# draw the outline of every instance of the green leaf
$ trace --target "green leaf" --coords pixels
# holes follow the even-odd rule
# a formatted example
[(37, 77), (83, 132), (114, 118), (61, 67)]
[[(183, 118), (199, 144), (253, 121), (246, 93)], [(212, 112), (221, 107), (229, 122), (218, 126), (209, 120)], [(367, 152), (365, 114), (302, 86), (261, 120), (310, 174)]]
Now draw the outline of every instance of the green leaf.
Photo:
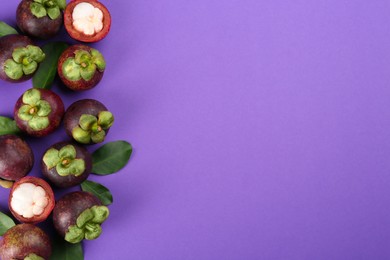
[(1, 37), (12, 34), (18, 34), (18, 32), (12, 27), (4, 22), (0, 21), (0, 37)]
[(107, 143), (95, 151), (92, 155), (93, 165), (92, 169), (92, 173), (100, 175), (104, 175), (111, 174), (117, 172), (123, 168), (128, 162), (130, 158), (132, 152), (132, 148), (131, 144), (125, 141), (116, 141)]
[(9, 229), (14, 226), (15, 226), (15, 222), (8, 216), (5, 214), (1, 212), (0, 213), (0, 236), (4, 236), (2, 235)]
[(15, 119), (14, 121), (13, 119), (6, 117), (0, 116), (0, 135), (13, 134), (19, 134), (20, 132), (19, 128), (16, 125)]
[(58, 236), (57, 235), (53, 241), (53, 249), (52, 254), (50, 258), (52, 260), (84, 260), (82, 245), (81, 243), (72, 244), (65, 241), (65, 240)]
[(112, 195), (108, 189), (104, 186), (96, 182), (85, 180), (82, 184), (81, 182), (81, 187), (83, 191), (89, 192), (93, 194), (100, 199), (103, 205), (109, 205), (113, 202), (113, 198)]
[(43, 51), (45, 54), (45, 59), (40, 65), (38, 69), (33, 78), (33, 87), (38, 88), (50, 89), (56, 75), (57, 71), (57, 66), (58, 60), (63, 51), (68, 47), (68, 44), (61, 42), (52, 42), (47, 44), (42, 47)]

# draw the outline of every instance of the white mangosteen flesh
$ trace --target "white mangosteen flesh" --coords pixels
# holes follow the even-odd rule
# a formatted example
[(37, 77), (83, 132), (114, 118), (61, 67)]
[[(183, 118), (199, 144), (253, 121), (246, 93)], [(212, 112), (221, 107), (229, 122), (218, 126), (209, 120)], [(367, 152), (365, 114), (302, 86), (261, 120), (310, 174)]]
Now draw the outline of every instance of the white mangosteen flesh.
[(47, 194), (44, 189), (40, 186), (30, 183), (22, 183), (13, 191), (11, 201), (11, 206), (13, 211), (19, 215), (25, 218), (30, 218), (41, 215), (44, 211), (45, 208), (48, 204), (49, 200)]
[(86, 2), (82, 2), (77, 4), (73, 10), (72, 16), (73, 22), (73, 27), (77, 30), (87, 35), (93, 35), (99, 32), (103, 29), (103, 13), (100, 9), (95, 7), (91, 4)]

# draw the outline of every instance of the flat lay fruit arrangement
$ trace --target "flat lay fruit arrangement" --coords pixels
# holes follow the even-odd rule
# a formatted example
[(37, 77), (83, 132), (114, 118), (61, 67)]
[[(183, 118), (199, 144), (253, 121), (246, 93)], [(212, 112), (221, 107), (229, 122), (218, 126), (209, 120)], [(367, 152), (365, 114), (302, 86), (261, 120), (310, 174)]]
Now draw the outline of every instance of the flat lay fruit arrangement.
[[(106, 68), (106, 62), (102, 52), (87, 44), (103, 40), (109, 33), (111, 25), (111, 17), (108, 9), (101, 2), (93, 0), (39, 0), (23, 0), (19, 3), (15, 3), (15, 28), (0, 20), (0, 79), (16, 85), (20, 82), (32, 81), (29, 89), (20, 89), (20, 96), (6, 112), (10, 116), (0, 115), (0, 188), (9, 190), (8, 198), (0, 197), (2, 201), (8, 205), (8, 210), (0, 210), (0, 260), (22, 259), (29, 260), (56, 259), (84, 259), (82, 241), (93, 240), (102, 236), (105, 222), (110, 216), (109, 206), (113, 201), (113, 197), (109, 189), (102, 184), (88, 179), (91, 174), (102, 176), (117, 173), (127, 165), (132, 152), (131, 144), (124, 140), (105, 142), (110, 131), (115, 131), (115, 114), (99, 100), (89, 98), (77, 99), (78, 92), (87, 92), (99, 85), (104, 75)], [(39, 154), (29, 145), (29, 141), (56, 134), (61, 127), (68, 138), (47, 146), (43, 154)], [(51, 89), (56, 76), (59, 80), (60, 86), (74, 94), (74, 102), (66, 108), (60, 94)], [(64, 42), (49, 40), (60, 34), (62, 26)], [(39, 172), (31, 173), (35, 164), (39, 164)], [(77, 44), (68, 44), (66, 39), (73, 39)]]

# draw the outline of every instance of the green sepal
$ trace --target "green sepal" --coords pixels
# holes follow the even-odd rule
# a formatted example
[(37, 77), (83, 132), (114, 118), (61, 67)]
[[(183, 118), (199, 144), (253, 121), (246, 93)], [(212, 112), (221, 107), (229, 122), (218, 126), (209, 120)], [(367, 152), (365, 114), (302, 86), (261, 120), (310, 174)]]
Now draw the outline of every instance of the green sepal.
[(35, 61), (39, 63), (43, 61), (45, 58), (45, 54), (42, 50), (42, 49), (36, 46), (32, 45), (28, 45), (26, 48), (28, 52), (30, 57)]
[(91, 209), (87, 208), (89, 209), (84, 210), (78, 217), (76, 221), (76, 223), (77, 227), (82, 228), (86, 225), (85, 224), (92, 220), (94, 218), (94, 214)]
[(23, 65), (23, 72), (25, 75), (29, 75), (34, 73), (36, 70), (38, 66), (38, 63), (35, 61), (31, 61), (29, 64), (25, 65)]
[(45, 260), (45, 259), (33, 253), (30, 254), (23, 259), (25, 260)]
[(111, 127), (112, 126), (114, 121), (114, 117), (112, 113), (108, 111), (101, 111), (98, 115), (98, 125), (100, 125), (103, 129), (107, 129)]
[(41, 94), (39, 90), (35, 89), (28, 89), (23, 95), (22, 100), (24, 104), (29, 104), (27, 105), (35, 106), (37, 102), (41, 99)]
[(56, 166), (60, 161), (59, 155), (59, 151), (58, 150), (54, 148), (50, 148), (44, 155), (43, 157), (43, 161), (47, 168), (50, 169)]
[(48, 117), (38, 117), (36, 116), (34, 117), (28, 121), (28, 123), (29, 127), (36, 131), (42, 130), (49, 126), (49, 121)]
[(107, 133), (103, 130), (100, 131), (96, 133), (92, 133), (91, 136), (91, 138), (92, 142), (96, 143), (100, 143), (104, 141), (106, 134)]
[(14, 80), (16, 80), (20, 79), (23, 75), (23, 67), (22, 65), (17, 63), (12, 59), (9, 59), (5, 61), (4, 66), (4, 71), (8, 77)]
[(48, 102), (44, 100), (40, 100), (36, 102), (36, 106), (38, 110), (37, 113), (37, 114), (39, 117), (43, 117), (48, 116), (51, 112), (52, 111), (49, 102)]
[(70, 161), (67, 165), (63, 165), (61, 162), (57, 164), (56, 169), (57, 173), (61, 176), (67, 176), (72, 175), (76, 176), (76, 177), (81, 175), (85, 170), (85, 163), (83, 159), (72, 159), (74, 160), (70, 160)]
[(31, 2), (30, 7), (31, 13), (38, 18), (41, 18), (47, 15), (47, 13), (45, 8), (41, 3), (37, 3), (36, 1), (32, 3)]
[(66, 7), (66, 0), (56, 0), (58, 7), (62, 10), (64, 10)]
[(76, 150), (73, 145), (67, 145), (63, 147), (62, 147), (59, 152), (59, 157), (62, 159), (72, 159), (76, 158)]
[(80, 126), (83, 130), (90, 131), (92, 128), (97, 122), (98, 121), (96, 117), (92, 115), (88, 114), (82, 114), (79, 120), (79, 124)]
[(12, 53), (12, 57), (14, 61), (18, 63), (22, 63), (24, 57), (28, 55), (28, 51), (27, 48), (21, 47), (17, 48), (15, 48)]
[(90, 208), (93, 213), (94, 217), (91, 221), (94, 223), (98, 224), (102, 224), (108, 217), (109, 215), (109, 211), (108, 207), (104, 206), (94, 206)]
[(65, 235), (65, 240), (69, 242), (69, 243), (73, 243), (73, 244), (81, 242), (84, 238), (85, 234), (84, 230), (79, 228), (75, 225), (71, 225), (68, 229), (68, 230)]
[(89, 131), (86, 131), (81, 128), (82, 127), (76, 126), (72, 131), (72, 137), (78, 142), (83, 144), (87, 144), (90, 143), (91, 137)]
[(92, 223), (88, 223), (86, 224), (85, 233), (85, 239), (88, 240), (93, 240), (97, 238), (101, 235), (102, 231), (101, 225)]
[(81, 79), (80, 69), (80, 65), (79, 65), (76, 63), (74, 58), (69, 58), (63, 63), (62, 70), (63, 74), (67, 79), (72, 81), (76, 81)]
[(106, 64), (105, 60), (103, 56), (100, 52), (95, 49), (93, 49), (91, 50), (92, 60), (94, 64), (96, 64), (97, 67), (99, 71), (103, 71), (105, 69), (106, 65)]
[(42, 4), (44, 0), (33, 0), (34, 2)]
[(29, 112), (32, 107), (31, 105), (23, 105), (19, 108), (18, 113), (18, 117), (22, 120), (27, 121), (31, 119), (32, 119), (33, 115), (32, 116)]
[(80, 65), (83, 63), (89, 63), (91, 58), (91, 56), (89, 52), (84, 50), (77, 50), (74, 52), (75, 56), (74, 58), (76, 63)]
[(57, 6), (53, 6), (55, 7), (48, 8), (47, 11), (48, 16), (53, 20), (59, 17), (61, 14), (60, 8)]
[(96, 65), (92, 63), (88, 65), (86, 66), (88, 67), (80, 67), (80, 73), (82, 78), (86, 81), (88, 81), (92, 79), (95, 73), (96, 69)]

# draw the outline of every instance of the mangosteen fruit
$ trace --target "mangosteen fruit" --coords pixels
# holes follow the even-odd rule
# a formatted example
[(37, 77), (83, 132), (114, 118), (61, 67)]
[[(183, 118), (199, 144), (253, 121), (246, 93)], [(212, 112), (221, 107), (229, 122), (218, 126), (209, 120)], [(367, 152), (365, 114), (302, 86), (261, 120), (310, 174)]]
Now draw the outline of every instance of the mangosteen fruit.
[(0, 78), (7, 81), (14, 82), (21, 82), (30, 79), (38, 68), (40, 62), (44, 60), (45, 56), (44, 52), (37, 46), (35, 45), (29, 37), (20, 35), (12, 34), (14, 35), (8, 35), (0, 38)]
[(107, 8), (101, 3), (96, 0), (72, 0), (66, 7), (64, 14), (64, 24), (67, 31), (72, 38), (79, 41), (86, 42), (96, 42), (102, 40), (108, 33), (110, 29), (111, 23), (111, 17), (109, 12)]
[(28, 174), (32, 168), (34, 163), (34, 156), (32, 151), (29, 145), (21, 138), (15, 135), (4, 135), (0, 137), (0, 179), (8, 181), (16, 181), (20, 179)]
[(106, 206), (102, 205), (100, 200), (95, 196), (88, 192), (81, 191), (77, 191), (68, 194), (61, 198), (57, 203), (53, 211), (53, 218), (54, 226), (60, 236), (64, 237), (65, 240), (71, 243), (78, 243), (84, 239), (91, 240), (98, 238), (102, 232), (101, 224), (109, 217), (109, 210)]
[(112, 113), (108, 111), (104, 105), (98, 101), (93, 99), (84, 99), (75, 102), (69, 106), (65, 113), (64, 118), (64, 124), (66, 133), (76, 141), (83, 144), (93, 144), (103, 142), (108, 132), (114, 121), (114, 117)]
[(93, 88), (99, 83), (103, 76), (106, 65), (103, 55), (97, 50), (88, 46), (84, 45), (74, 45), (67, 48), (61, 55), (58, 61), (58, 67), (57, 65), (58, 74), (64, 85), (72, 90), (77, 91), (87, 90)]
[(44, 176), (53, 184), (58, 187), (63, 188), (71, 187), (79, 184), (88, 178), (92, 168), (92, 157), (86, 148), (70, 142), (60, 142), (53, 145), (45, 151), (41, 163), (41, 168)]
[(21, 130), (29, 135), (37, 137), (45, 136), (53, 132), (60, 125), (64, 112), (64, 105), (60, 97), (51, 90), (32, 88), (25, 92), (17, 101), (14, 110), (14, 118), (17, 125)]
[(63, 22), (63, 17), (62, 12), (66, 6), (66, 0), (22, 0), (18, 6), (16, 14), (17, 25), (23, 33), (28, 35), (34, 37), (42, 39), (47, 39), (55, 36), (60, 29)]
[(52, 252), (52, 248), (50, 240), (47, 234), (43, 230), (36, 226), (31, 224), (18, 224), (7, 230), (3, 237), (0, 241), (0, 259), (5, 260), (23, 259), (26, 260), (48, 260)]
[(55, 204), (55, 199), (53, 191), (49, 184), (41, 178), (27, 176), (14, 183), (10, 192), (8, 203), (9, 208), (13, 216), (18, 220), (23, 223), (27, 223), (34, 224), (44, 221), (49, 216), (53, 209)]

